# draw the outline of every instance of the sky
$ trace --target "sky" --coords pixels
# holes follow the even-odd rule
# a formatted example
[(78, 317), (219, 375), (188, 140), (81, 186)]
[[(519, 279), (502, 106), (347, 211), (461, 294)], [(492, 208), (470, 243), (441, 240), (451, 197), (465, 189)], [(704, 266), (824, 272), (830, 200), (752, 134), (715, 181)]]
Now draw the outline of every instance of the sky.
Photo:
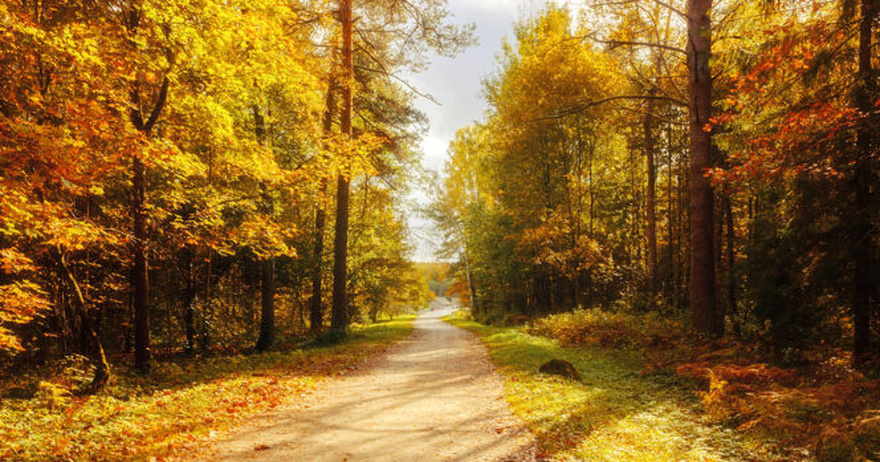
[[(422, 164), (425, 169), (441, 172), (447, 155), (447, 148), (457, 130), (481, 119), (487, 107), (481, 95), (481, 81), (496, 69), (496, 56), (500, 52), (503, 39), (510, 36), (513, 24), (522, 12), (531, 12), (543, 1), (535, 0), (449, 0), (448, 9), (452, 15), (451, 22), (458, 24), (475, 23), (478, 43), (453, 58), (431, 56), (431, 64), (424, 72), (406, 77), (420, 92), (430, 94), (440, 105), (420, 97), (414, 105), (428, 116), (430, 127), (422, 142)], [(408, 213), (409, 225), (415, 250), (413, 258), (417, 261), (435, 261), (433, 242), (437, 240), (432, 224), (417, 213)], [(418, 204), (426, 205), (428, 200), (427, 187), (417, 185), (410, 199)]]

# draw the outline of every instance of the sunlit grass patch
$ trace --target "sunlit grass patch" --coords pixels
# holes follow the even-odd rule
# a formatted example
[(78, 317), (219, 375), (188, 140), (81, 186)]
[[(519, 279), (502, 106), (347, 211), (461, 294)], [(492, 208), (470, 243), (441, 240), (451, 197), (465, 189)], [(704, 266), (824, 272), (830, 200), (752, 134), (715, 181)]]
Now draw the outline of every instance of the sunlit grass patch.
[[(630, 352), (601, 350), (597, 348), (562, 348), (553, 340), (524, 333), (517, 328), (490, 327), (456, 317), (449, 317), (447, 321), (476, 333), (488, 348), (492, 359), (505, 375), (507, 397), (513, 411), (522, 418), (535, 435), (540, 452), (554, 460), (622, 461), (690, 461), (759, 460), (764, 457), (755, 450), (751, 450), (731, 431), (706, 423), (698, 411), (695, 395), (670, 375), (640, 375), (641, 361)], [(583, 378), (583, 383), (538, 373), (541, 364), (556, 357), (572, 362)]]
[(157, 363), (151, 376), (145, 377), (118, 369), (116, 379), (106, 390), (93, 397), (60, 397), (51, 403), (39, 396), (32, 399), (0, 399), (0, 460), (104, 460), (145, 459), (149, 456), (163, 457), (183, 452), (203, 441), (215, 432), (226, 428), (243, 419), (277, 406), (294, 402), (326, 378), (353, 368), (379, 353), (390, 344), (407, 336), (412, 330), (412, 315), (391, 321), (355, 328), (345, 342), (335, 345), (245, 356), (241, 355)]

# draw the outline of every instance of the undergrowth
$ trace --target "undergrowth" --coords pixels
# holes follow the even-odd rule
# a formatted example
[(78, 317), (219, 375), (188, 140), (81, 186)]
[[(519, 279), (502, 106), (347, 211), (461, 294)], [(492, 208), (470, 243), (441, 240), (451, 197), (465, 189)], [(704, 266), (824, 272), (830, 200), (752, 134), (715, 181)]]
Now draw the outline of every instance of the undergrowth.
[(588, 355), (588, 360), (579, 359), (581, 367), (599, 367), (598, 358), (625, 357), (632, 361), (628, 369), (650, 384), (673, 381), (700, 401), (698, 408), (700, 418), (714, 424), (721, 424), (769, 451), (760, 451), (760, 460), (786, 460), (851, 461), (880, 459), (880, 384), (850, 367), (851, 359), (845, 351), (828, 347), (818, 347), (813, 351), (804, 353), (813, 356), (812, 366), (797, 368), (778, 366), (755, 346), (726, 339), (710, 343), (698, 341), (680, 321), (663, 318), (655, 313), (640, 314), (592, 309), (554, 315), (536, 320), (525, 329), (527, 333), (555, 340), (555, 354)]
[[(492, 359), (505, 375), (507, 397), (513, 411), (524, 420), (535, 436), (539, 451), (545, 457), (555, 460), (622, 461), (706, 461), (763, 459), (767, 452), (760, 446), (750, 446), (740, 440), (734, 432), (709, 423), (700, 415), (698, 402), (688, 390), (689, 381), (671, 374), (640, 375), (642, 362), (638, 357), (621, 350), (604, 350), (596, 347), (566, 348), (553, 339), (526, 333), (515, 327), (490, 327), (454, 316), (446, 321), (476, 333), (488, 348)], [(554, 357), (570, 361), (583, 377), (583, 383), (537, 373), (539, 366)]]
[(76, 397), (70, 392), (76, 381), (76, 366), (65, 367), (53, 376), (15, 378), (4, 383), (6, 397), (13, 390), (36, 388), (30, 398), (3, 398), (0, 402), (0, 460), (144, 460), (154, 457), (159, 460), (190, 451), (222, 430), (248, 417), (277, 406), (294, 402), (327, 378), (353, 369), (411, 332), (413, 316), (356, 328), (344, 343), (260, 354), (158, 362), (148, 377), (117, 368), (114, 382), (98, 395), (90, 397)]

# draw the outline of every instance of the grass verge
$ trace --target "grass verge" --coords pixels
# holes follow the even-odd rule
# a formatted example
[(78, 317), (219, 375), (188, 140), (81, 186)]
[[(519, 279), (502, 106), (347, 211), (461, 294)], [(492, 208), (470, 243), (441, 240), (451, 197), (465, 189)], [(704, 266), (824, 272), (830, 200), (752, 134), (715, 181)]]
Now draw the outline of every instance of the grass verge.
[(221, 357), (156, 363), (151, 376), (143, 377), (117, 368), (115, 381), (104, 391), (93, 397), (71, 398), (44, 382), (33, 399), (0, 399), (0, 460), (163, 460), (191, 450), (211, 437), (216, 431), (226, 429), (246, 418), (280, 405), (291, 403), (315, 388), (323, 379), (350, 371), (386, 349), (391, 344), (406, 337), (412, 330), (412, 315), (391, 321), (357, 328), (341, 344), (245, 356)]
[[(758, 446), (751, 447), (732, 431), (706, 422), (698, 408), (698, 402), (690, 387), (674, 374), (641, 375), (641, 360), (630, 352), (587, 348), (563, 348), (551, 339), (526, 334), (516, 327), (492, 327), (450, 316), (446, 321), (477, 334), (488, 349), (492, 360), (504, 374), (507, 398), (513, 411), (526, 423), (535, 436), (540, 454), (553, 460), (620, 461), (686, 461), (765, 460), (772, 457)], [(554, 358), (569, 360), (583, 376), (583, 384), (536, 372), (542, 363)]]

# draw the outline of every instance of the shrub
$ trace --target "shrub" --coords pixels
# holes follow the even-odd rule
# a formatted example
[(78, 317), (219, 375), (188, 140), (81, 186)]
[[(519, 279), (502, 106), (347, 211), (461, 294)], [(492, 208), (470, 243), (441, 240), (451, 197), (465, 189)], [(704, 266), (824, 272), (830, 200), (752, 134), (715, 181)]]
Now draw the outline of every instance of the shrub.
[(818, 462), (850, 462), (855, 460), (855, 446), (851, 438), (847, 435), (838, 431), (829, 429), (821, 434), (816, 450), (816, 458)]
[(546, 336), (556, 339), (563, 347), (581, 346), (611, 348), (634, 347), (656, 350), (667, 350), (678, 346), (682, 341), (683, 326), (676, 321), (664, 319), (653, 313), (642, 315), (631, 314), (621, 311), (609, 311), (596, 308), (552, 315), (538, 320), (529, 328), (530, 333)]

